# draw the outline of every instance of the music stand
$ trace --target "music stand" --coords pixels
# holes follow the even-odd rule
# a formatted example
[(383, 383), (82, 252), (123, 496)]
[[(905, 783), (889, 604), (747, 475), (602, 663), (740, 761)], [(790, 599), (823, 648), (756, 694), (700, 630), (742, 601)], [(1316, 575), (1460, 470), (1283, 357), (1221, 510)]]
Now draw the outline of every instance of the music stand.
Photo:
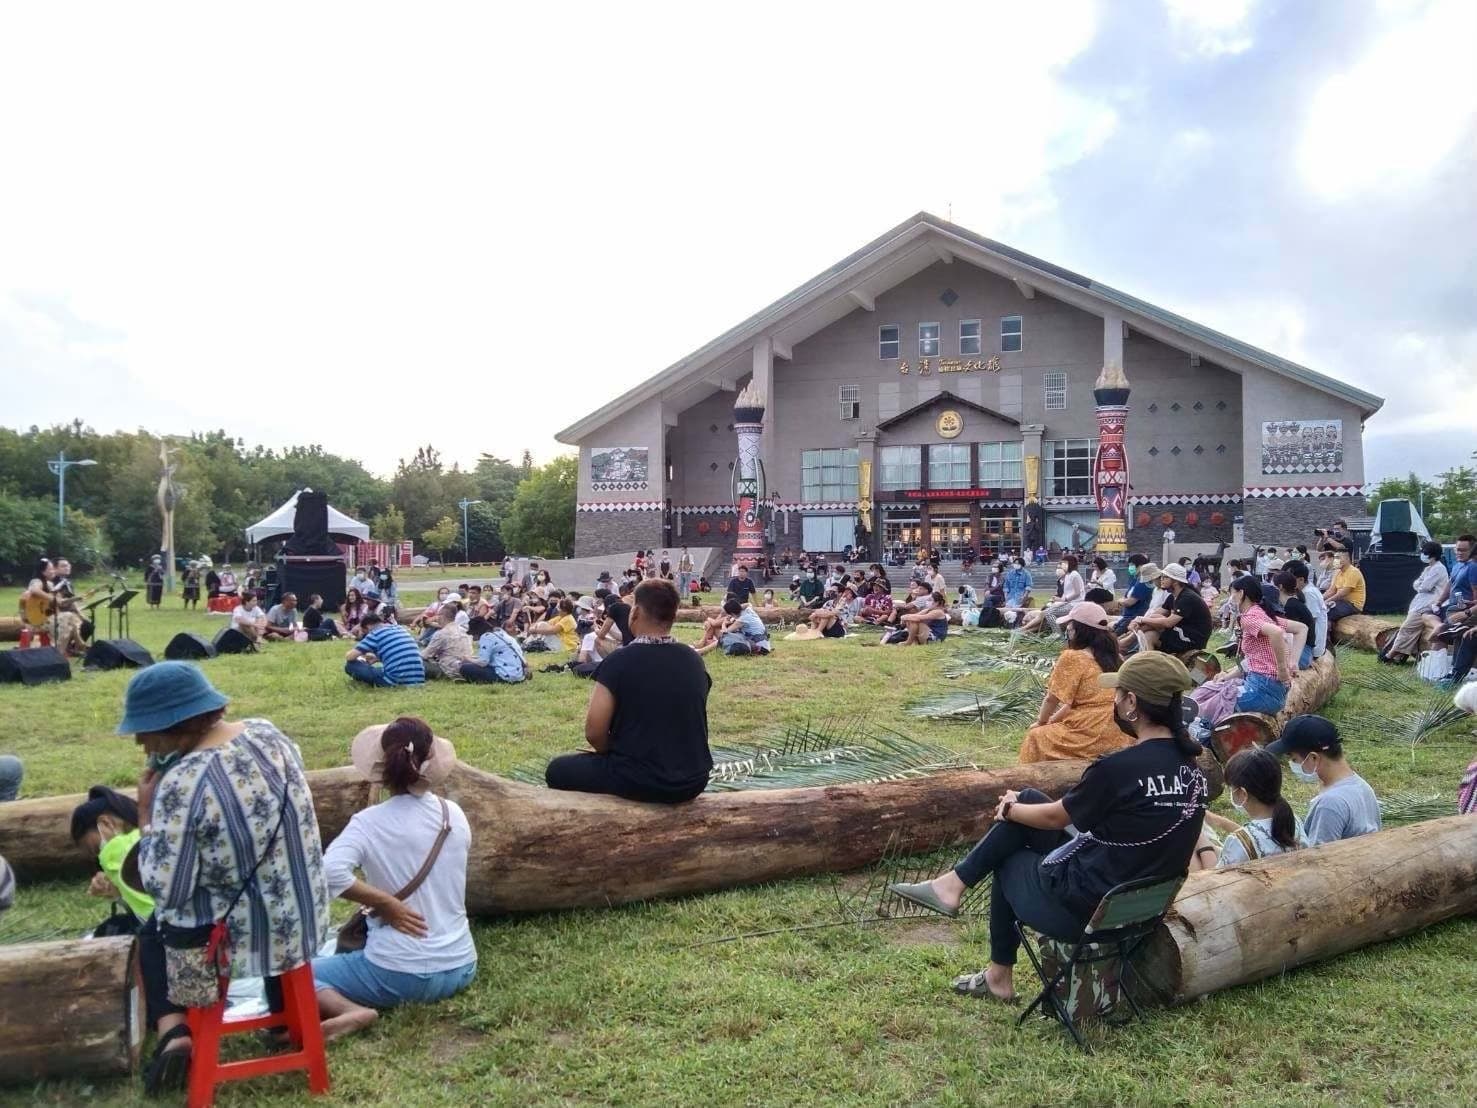
[[(108, 638), (128, 638), (128, 603), (140, 593), (136, 590), (126, 589), (111, 598), (107, 603), (109, 615), (109, 623)], [(113, 631), (113, 623), (115, 610), (118, 616), (118, 633), (115, 637)]]
[(82, 606), (80, 611), (83, 616), (84, 621), (92, 626), (92, 633), (86, 637), (95, 639), (96, 623), (96, 609), (109, 603), (112, 598), (111, 592), (108, 596), (101, 597)]

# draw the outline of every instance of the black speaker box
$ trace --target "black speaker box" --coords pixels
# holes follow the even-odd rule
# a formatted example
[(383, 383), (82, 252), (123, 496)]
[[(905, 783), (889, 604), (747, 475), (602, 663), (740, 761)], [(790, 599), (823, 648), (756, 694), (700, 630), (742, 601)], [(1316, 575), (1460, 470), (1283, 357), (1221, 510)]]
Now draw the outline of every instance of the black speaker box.
[(1424, 563), (1412, 554), (1391, 553), (1365, 554), (1357, 565), (1366, 583), (1366, 597), (1364, 611), (1373, 614), (1390, 614), (1405, 613), (1414, 594), (1413, 583), (1425, 567)]
[(70, 664), (64, 655), (54, 647), (24, 649), (16, 648), (0, 652), (0, 683), (21, 683), (29, 686), (54, 681), (67, 681), (72, 677)]
[(252, 641), (241, 632), (232, 627), (225, 627), (216, 636), (213, 643), (214, 649), (217, 654), (237, 654), (253, 652), (255, 647)]
[(155, 664), (152, 655), (138, 643), (130, 639), (97, 640), (88, 650), (83, 660), (84, 669), (110, 670), (120, 668), (142, 668)]
[(165, 648), (164, 655), (167, 660), (202, 660), (217, 657), (216, 647), (202, 636), (187, 632), (181, 632), (174, 637)]

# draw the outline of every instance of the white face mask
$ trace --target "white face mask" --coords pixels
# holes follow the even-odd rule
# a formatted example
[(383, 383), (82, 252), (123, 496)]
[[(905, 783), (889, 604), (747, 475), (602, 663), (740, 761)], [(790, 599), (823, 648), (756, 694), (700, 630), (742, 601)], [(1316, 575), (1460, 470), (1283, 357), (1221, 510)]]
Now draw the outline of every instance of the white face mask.
[(1231, 804), (1233, 808), (1238, 814), (1245, 815), (1246, 813), (1246, 808), (1244, 803), (1238, 803), (1234, 797), (1234, 790), (1229, 795)]
[(1304, 768), (1302, 761), (1298, 761), (1294, 760), (1289, 763), (1290, 768), (1296, 778), (1305, 783), (1320, 783), (1320, 780), (1316, 772), (1310, 771)]

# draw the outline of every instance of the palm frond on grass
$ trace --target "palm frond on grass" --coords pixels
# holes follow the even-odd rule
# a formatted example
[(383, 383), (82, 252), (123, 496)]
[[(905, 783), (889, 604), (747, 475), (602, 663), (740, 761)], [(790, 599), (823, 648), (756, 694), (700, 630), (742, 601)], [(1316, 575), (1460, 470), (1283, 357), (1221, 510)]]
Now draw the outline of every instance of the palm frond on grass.
[(1400, 790), (1378, 798), (1382, 825), (1388, 826), (1412, 823), (1456, 814), (1456, 804), (1454, 798), (1436, 793), (1426, 794)]
[(1413, 669), (1383, 667), (1366, 673), (1351, 674), (1342, 678), (1346, 682), (1364, 690), (1374, 692), (1404, 694), (1419, 693), (1428, 687), (1419, 677)]
[(1023, 639), (1018, 643), (1008, 643), (997, 649), (984, 649), (950, 658), (942, 670), (944, 678), (953, 679), (979, 673), (1018, 670), (1046, 673), (1050, 671), (1060, 650), (1060, 644), (1027, 645), (1031, 640)]
[(1023, 720), (1039, 708), (1042, 691), (1041, 683), (1030, 673), (1016, 670), (1002, 687), (958, 687), (918, 699), (907, 707), (908, 714), (917, 718), (939, 721), (970, 722), (1007, 722)]
[(1433, 690), (1426, 703), (1418, 710), (1392, 716), (1360, 715), (1350, 722), (1357, 737), (1367, 742), (1398, 742), (1413, 746), (1423, 742), (1438, 732), (1457, 723), (1470, 719), (1469, 715), (1452, 703), (1449, 694), (1438, 690)]

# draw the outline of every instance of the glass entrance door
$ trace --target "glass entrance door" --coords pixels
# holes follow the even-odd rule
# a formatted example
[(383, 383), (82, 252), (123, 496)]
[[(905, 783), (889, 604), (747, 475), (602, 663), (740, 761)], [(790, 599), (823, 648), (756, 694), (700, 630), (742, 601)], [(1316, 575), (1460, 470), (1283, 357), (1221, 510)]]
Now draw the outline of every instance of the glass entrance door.
[(973, 533), (969, 515), (945, 515), (933, 510), (930, 514), (930, 536), (929, 549), (931, 554), (943, 560), (961, 560), (966, 551), (972, 549)]
[(986, 509), (981, 512), (980, 527), (980, 545), (982, 554), (987, 551), (998, 557), (1019, 554), (1022, 541), (1019, 510)]

